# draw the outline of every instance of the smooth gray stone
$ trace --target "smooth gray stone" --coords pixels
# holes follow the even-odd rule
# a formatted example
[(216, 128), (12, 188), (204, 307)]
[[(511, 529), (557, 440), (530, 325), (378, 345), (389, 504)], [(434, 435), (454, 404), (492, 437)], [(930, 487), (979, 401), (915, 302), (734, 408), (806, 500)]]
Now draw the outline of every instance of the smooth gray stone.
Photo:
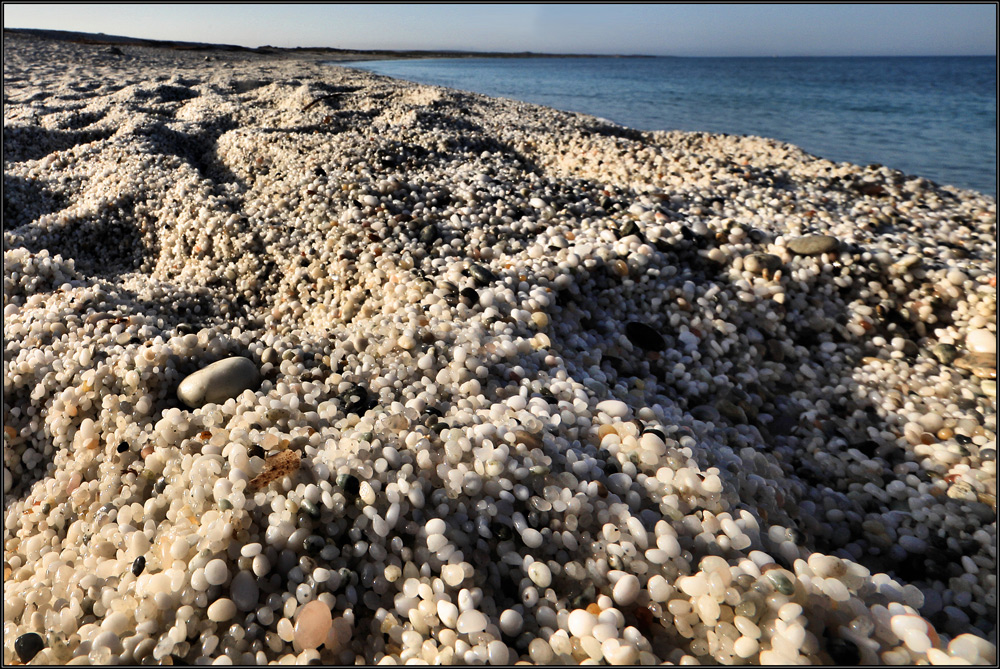
[(792, 240), (787, 243), (788, 250), (799, 255), (816, 255), (836, 250), (839, 246), (839, 242), (836, 238), (826, 235), (810, 234)]
[(255, 364), (250, 359), (238, 356), (215, 362), (193, 373), (182, 380), (177, 389), (177, 398), (193, 409), (209, 403), (223, 403), (228, 399), (233, 398), (248, 389), (254, 390), (259, 387), (261, 376)]

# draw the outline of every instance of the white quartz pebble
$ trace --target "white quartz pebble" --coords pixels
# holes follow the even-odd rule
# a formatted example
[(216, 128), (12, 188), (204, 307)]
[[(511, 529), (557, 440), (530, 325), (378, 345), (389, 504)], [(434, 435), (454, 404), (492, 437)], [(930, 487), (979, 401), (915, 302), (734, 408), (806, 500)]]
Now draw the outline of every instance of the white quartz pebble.
[(220, 598), (211, 604), (208, 608), (207, 612), (209, 620), (216, 622), (221, 622), (228, 621), (236, 615), (237, 611), (237, 607), (231, 599), (225, 598)]
[(633, 574), (627, 574), (620, 578), (613, 588), (612, 595), (616, 603), (620, 605), (629, 605), (635, 601), (640, 591), (640, 583), (637, 577)]
[(576, 609), (569, 614), (568, 621), (568, 627), (571, 634), (578, 637), (589, 636), (594, 627), (597, 623), (597, 618), (591, 613), (583, 609)]
[(614, 418), (622, 418), (628, 414), (629, 408), (627, 404), (619, 400), (608, 399), (598, 403), (596, 409)]
[(997, 349), (997, 334), (985, 329), (976, 329), (968, 332), (966, 339), (966, 346), (968, 350), (974, 353), (991, 353), (995, 354)]
[(515, 609), (507, 609), (502, 612), (499, 619), (499, 627), (504, 633), (510, 636), (515, 636), (521, 632), (523, 625), (523, 619), (522, 614)]
[(228, 577), (228, 568), (226, 564), (223, 560), (217, 558), (210, 561), (205, 567), (205, 578), (210, 585), (222, 585)]
[(459, 617), (457, 621), (457, 631), (464, 634), (484, 631), (488, 624), (488, 620), (486, 616), (478, 610), (465, 610)]

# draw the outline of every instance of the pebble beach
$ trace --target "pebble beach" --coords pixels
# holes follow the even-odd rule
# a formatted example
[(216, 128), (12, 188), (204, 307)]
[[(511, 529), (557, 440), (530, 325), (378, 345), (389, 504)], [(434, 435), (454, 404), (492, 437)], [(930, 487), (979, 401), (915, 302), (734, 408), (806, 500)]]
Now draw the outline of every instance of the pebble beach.
[(831, 162), (765, 137), (632, 130), (599, 118), (378, 76), (289, 51), (258, 53), (84, 44), (4, 34), (3, 383), (3, 664), (995, 664), (997, 631), (996, 442), (996, 199), (878, 166)]

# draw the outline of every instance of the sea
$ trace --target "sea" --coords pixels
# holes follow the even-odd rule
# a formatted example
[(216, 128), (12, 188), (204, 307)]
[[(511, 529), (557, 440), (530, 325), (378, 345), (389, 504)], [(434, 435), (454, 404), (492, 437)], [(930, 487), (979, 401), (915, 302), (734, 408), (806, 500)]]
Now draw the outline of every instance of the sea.
[(863, 165), (877, 163), (942, 184), (975, 190), (997, 198), (997, 82), (995, 57), (785, 57), (759, 58), (615, 57), (555, 58), (460, 58), (353, 62), (345, 65), (405, 80), (436, 85), (590, 114), (641, 130), (682, 130), (769, 137), (795, 144), (811, 154), (837, 162), (846, 161)]

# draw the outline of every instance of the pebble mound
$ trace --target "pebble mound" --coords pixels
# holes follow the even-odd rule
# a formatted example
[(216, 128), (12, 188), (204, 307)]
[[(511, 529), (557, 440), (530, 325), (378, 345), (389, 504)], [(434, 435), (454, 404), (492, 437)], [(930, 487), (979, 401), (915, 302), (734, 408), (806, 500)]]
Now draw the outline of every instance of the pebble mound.
[[(4, 36), (3, 660), (42, 663), (551, 663), (993, 663), (996, 659), (996, 305), (995, 200), (880, 167), (832, 163), (770, 139), (676, 132), (640, 132), (586, 116), (391, 79), (287, 56), (104, 47)], [(262, 380), (191, 409), (176, 396), (181, 380), (218, 360), (248, 358)]]

